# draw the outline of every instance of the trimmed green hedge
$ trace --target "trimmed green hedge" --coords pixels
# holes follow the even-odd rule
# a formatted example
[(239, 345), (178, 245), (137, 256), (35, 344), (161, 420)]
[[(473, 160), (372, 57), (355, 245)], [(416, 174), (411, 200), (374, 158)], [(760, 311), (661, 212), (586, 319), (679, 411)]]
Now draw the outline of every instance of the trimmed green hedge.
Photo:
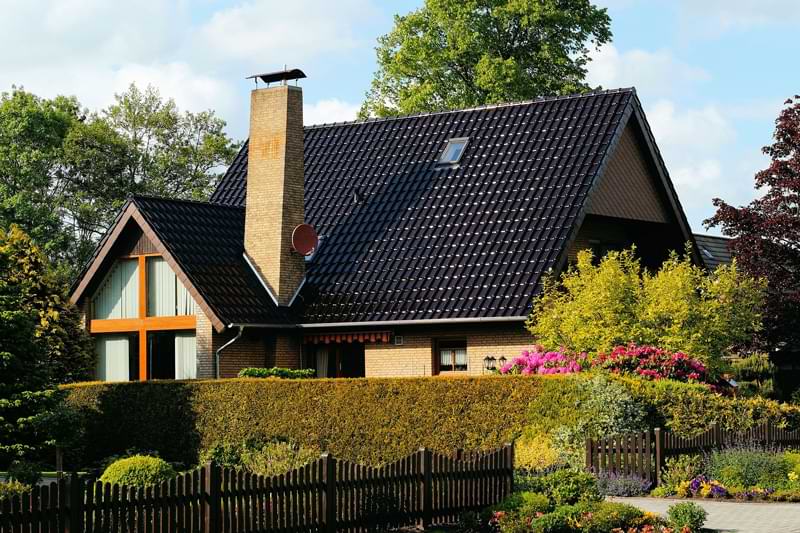
[[(249, 439), (286, 439), (298, 444), (330, 451), (337, 457), (376, 465), (397, 459), (423, 446), (448, 453), (454, 449), (490, 449), (517, 438), (527, 427), (545, 433), (580, 417), (593, 416), (577, 409), (582, 388), (575, 385), (586, 376), (579, 374), (563, 376), (509, 376), (287, 380), (235, 379), (212, 381), (93, 383), (66, 386), (69, 405), (77, 410), (86, 429), (85, 448), (76, 460), (82, 467), (131, 448), (155, 450), (167, 461), (195, 464), (200, 451), (224, 444), (240, 444)], [(729, 429), (744, 428), (766, 420), (795, 422), (800, 409), (766, 400), (735, 400), (715, 395), (702, 386), (617, 378), (647, 406), (651, 423), (687, 434), (704, 429), (714, 421)]]
[(244, 368), (239, 372), (238, 377), (243, 378), (247, 377), (254, 378), (269, 378), (271, 377), (287, 379), (303, 379), (314, 378), (317, 372), (313, 369), (291, 369), (285, 368), (273, 367), (271, 368)]

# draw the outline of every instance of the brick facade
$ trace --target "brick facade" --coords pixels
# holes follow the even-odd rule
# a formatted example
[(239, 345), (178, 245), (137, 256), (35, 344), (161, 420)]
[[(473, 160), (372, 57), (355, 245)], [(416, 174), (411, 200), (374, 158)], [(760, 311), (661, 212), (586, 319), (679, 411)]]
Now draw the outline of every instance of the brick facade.
[(295, 227), (304, 222), (304, 138), (301, 88), (283, 85), (277, 87), (253, 90), (251, 94), (250, 131), (248, 158), (248, 185), (246, 195), (245, 250), (281, 305), (288, 304), (304, 277), (305, 266), (303, 257), (291, 249), (291, 235)]
[(485, 326), (474, 328), (469, 327), (433, 329), (423, 328), (417, 329), (407, 328), (397, 329), (396, 335), (403, 335), (403, 345), (387, 344), (369, 344), (365, 346), (365, 375), (370, 377), (427, 376), (434, 374), (434, 344), (437, 339), (465, 339), (467, 345), (468, 371), (444, 372), (440, 374), (465, 374), (478, 375), (484, 372), (484, 358), (489, 355), (498, 359), (502, 356), (509, 360), (518, 355), (525, 348), (532, 345), (532, 337), (520, 323), (514, 326), (505, 325)]

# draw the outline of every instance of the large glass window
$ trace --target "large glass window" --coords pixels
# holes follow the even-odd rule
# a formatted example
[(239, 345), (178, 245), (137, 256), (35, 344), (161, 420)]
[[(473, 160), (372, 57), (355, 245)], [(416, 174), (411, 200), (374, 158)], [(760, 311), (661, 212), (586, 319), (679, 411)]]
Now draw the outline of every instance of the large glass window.
[(179, 280), (167, 262), (162, 257), (147, 257), (147, 288), (148, 292), (147, 303), (147, 316), (153, 317), (160, 316), (182, 316), (195, 314), (195, 302), (185, 287)]
[(104, 280), (92, 300), (93, 318), (100, 319), (136, 318), (138, 314), (138, 297), (139, 287), (138, 264), (137, 259), (123, 259), (116, 262)]

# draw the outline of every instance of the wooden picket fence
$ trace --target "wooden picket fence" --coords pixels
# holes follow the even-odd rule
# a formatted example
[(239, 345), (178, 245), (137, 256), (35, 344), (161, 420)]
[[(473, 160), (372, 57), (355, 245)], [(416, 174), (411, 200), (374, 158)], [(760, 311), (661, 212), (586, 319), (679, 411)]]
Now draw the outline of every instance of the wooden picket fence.
[(443, 455), (424, 448), (396, 462), (376, 468), (339, 460), (328, 454), (305, 466), (275, 477), (264, 477), (210, 464), (159, 485), (142, 489), (83, 480), (74, 475), (49, 485), (36, 487), (30, 494), (0, 501), (0, 533), (158, 533), (361, 532), (377, 525), (418, 525), (424, 527), (455, 522), (462, 512), (481, 509), (499, 502), (512, 493), (514, 452), (512, 444), (493, 451)]
[(597, 473), (605, 472), (620, 475), (639, 477), (657, 485), (661, 484), (661, 474), (666, 458), (682, 454), (694, 453), (739, 443), (754, 443), (766, 446), (800, 446), (800, 430), (787, 430), (768, 422), (743, 431), (731, 431), (723, 430), (715, 425), (705, 432), (693, 437), (683, 437), (666, 430), (657, 428), (652, 431), (586, 440), (586, 468)]

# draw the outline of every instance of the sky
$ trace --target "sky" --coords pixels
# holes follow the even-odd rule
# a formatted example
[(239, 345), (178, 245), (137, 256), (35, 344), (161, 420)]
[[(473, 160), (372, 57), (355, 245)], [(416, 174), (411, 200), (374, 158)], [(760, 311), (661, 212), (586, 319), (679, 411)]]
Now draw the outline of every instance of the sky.
[[(228, 133), (239, 140), (247, 136), (250, 81), (243, 79), (248, 75), (291, 67), (301, 67), (309, 77), (303, 81), (306, 124), (354, 119), (375, 68), (375, 40), (392, 28), (393, 16), (417, 9), (423, 0), (143, 0), (120, 2), (113, 0), (0, 0), (0, 92), (18, 85), (41, 96), (74, 95), (89, 109), (102, 109), (133, 82), (143, 87), (151, 83), (183, 109), (194, 111), (212, 109), (228, 123)], [(635, 86), (693, 231), (704, 232), (702, 221), (714, 213), (711, 201), (715, 196), (740, 206), (756, 196), (752, 175), (768, 163), (760, 148), (770, 143), (776, 117), (788, 97), (800, 92), (800, 70), (795, 63), (800, 55), (800, 2), (792, 0), (597, 0), (598, 5), (608, 8), (612, 20), (613, 42), (592, 53), (588, 82), (608, 88)]]

